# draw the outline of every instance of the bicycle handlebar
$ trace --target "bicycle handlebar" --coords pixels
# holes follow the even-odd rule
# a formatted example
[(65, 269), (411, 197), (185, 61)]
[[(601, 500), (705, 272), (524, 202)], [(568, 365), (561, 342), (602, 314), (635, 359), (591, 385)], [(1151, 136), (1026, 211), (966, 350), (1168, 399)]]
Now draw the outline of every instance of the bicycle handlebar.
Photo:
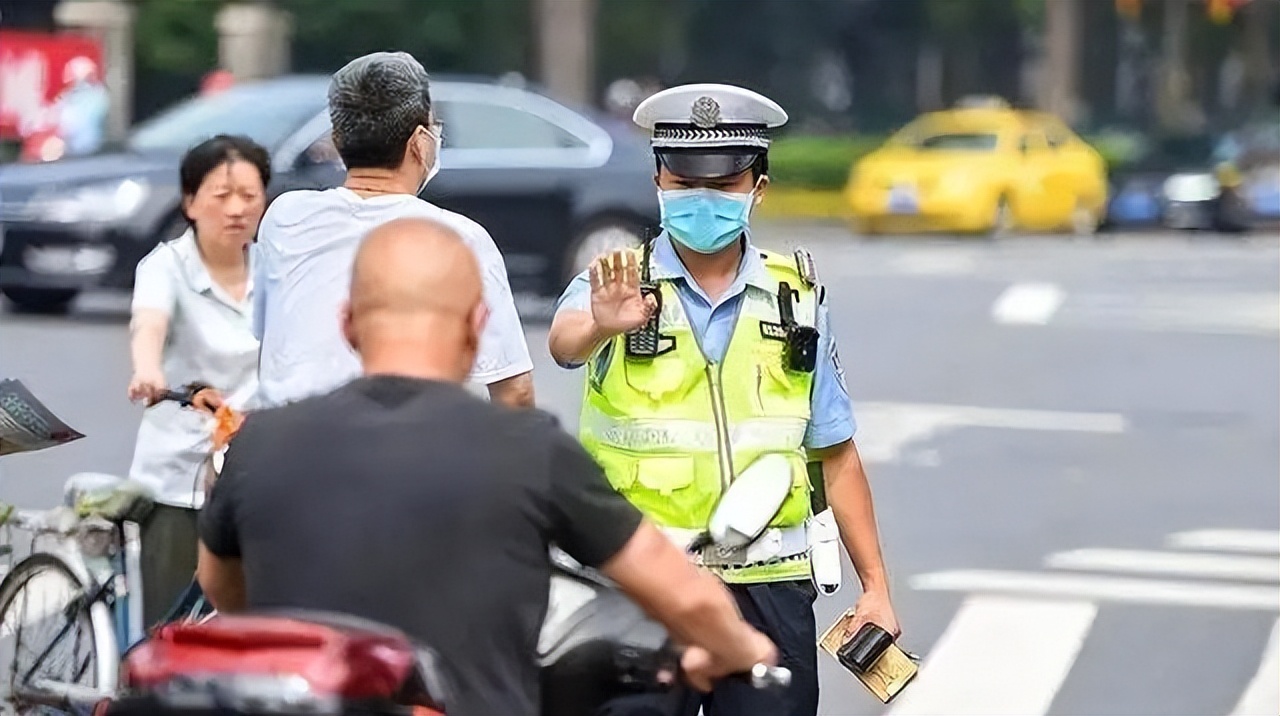
[(179, 390), (165, 390), (160, 395), (151, 405), (159, 404), (160, 402), (171, 401), (178, 403), (181, 407), (192, 407), (197, 394), (206, 389), (213, 389), (210, 385), (198, 382), (193, 382), (184, 386)]

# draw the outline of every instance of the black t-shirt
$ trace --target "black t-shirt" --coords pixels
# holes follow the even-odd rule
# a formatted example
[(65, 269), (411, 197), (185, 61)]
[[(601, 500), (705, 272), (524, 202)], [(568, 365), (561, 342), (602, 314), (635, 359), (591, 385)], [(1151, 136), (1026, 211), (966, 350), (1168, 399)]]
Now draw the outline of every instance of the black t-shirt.
[(346, 613), (395, 626), (438, 652), (457, 691), (450, 716), (537, 716), (539, 689), (534, 654), (547, 603), (550, 579), (549, 544), (554, 543), (585, 565), (598, 566), (617, 553), (640, 525), (641, 514), (610, 487), (597, 464), (546, 412), (509, 410), (469, 394), (462, 386), (400, 377), (362, 377), (330, 394), (250, 415), (229, 448), (223, 470), (201, 513), (201, 540), (217, 556), (243, 558), (249, 607), (293, 607)]

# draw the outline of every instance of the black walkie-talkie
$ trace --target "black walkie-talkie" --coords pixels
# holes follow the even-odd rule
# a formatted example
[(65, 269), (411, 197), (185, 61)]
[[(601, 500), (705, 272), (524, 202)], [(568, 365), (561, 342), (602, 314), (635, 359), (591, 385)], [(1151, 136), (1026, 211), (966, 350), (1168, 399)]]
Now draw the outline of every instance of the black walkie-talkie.
[(779, 314), (785, 334), (785, 355), (786, 367), (793, 371), (808, 373), (813, 372), (816, 366), (819, 334), (815, 327), (799, 325), (795, 320), (792, 303), (799, 294), (788, 283), (783, 282), (779, 284), (778, 299)]
[(662, 307), (662, 295), (659, 285), (652, 281), (650, 267), (653, 241), (650, 239), (645, 241), (643, 248), (640, 281), (641, 296), (646, 299), (651, 295), (657, 304), (646, 324), (626, 334), (626, 352), (629, 357), (650, 358), (655, 357), (666, 351), (662, 345), (664, 338), (673, 343), (670, 337), (661, 336), (659, 330)]

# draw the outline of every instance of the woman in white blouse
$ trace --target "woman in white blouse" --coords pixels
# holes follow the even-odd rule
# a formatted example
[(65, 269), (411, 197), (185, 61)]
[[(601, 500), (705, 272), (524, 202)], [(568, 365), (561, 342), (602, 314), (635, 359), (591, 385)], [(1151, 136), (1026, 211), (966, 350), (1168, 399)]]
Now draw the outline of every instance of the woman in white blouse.
[[(268, 151), (246, 138), (220, 135), (191, 148), (180, 163), (182, 209), (191, 226), (181, 237), (159, 245), (137, 265), (130, 326), (133, 375), (128, 388), (129, 399), (150, 405), (166, 389), (198, 381), (214, 386), (232, 408), (244, 409), (257, 388), (258, 343), (252, 331), (252, 290), (248, 253), (265, 209), (265, 188), (270, 178)], [(151, 625), (163, 617), (194, 576), (197, 557), (197, 511), (203, 502), (200, 468), (211, 448), (210, 420), (206, 415), (166, 401), (144, 411), (129, 477), (153, 490), (157, 505), (142, 528), (145, 623)]]

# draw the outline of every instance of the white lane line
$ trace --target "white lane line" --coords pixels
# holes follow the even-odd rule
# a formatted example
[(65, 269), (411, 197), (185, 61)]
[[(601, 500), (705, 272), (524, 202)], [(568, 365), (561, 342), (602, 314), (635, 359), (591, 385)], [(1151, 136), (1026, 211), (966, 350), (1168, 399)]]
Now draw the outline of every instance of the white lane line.
[(1122, 434), (1128, 426), (1124, 416), (1119, 414), (994, 408), (977, 406), (914, 403), (867, 402), (856, 405), (859, 417), (858, 451), (866, 463), (894, 463), (900, 460), (905, 450), (912, 445), (932, 439), (951, 430), (968, 427)]
[(1259, 553), (1280, 555), (1280, 532), (1261, 530), (1245, 530), (1218, 529), (1182, 532), (1171, 535), (1166, 543), (1173, 548), (1213, 550), (1233, 552)]
[(971, 406), (950, 406), (950, 411), (956, 424), (977, 427), (1033, 430), (1108, 433), (1123, 433), (1127, 427), (1127, 422), (1123, 415), (1115, 413), (1078, 412), (1014, 409), (1000, 409)]
[(1091, 570), (1156, 574), (1272, 582), (1280, 582), (1280, 561), (1274, 558), (1212, 554), (1113, 549), (1081, 549), (1049, 555), (1045, 561), (1047, 567), (1060, 569)]
[(1280, 713), (1280, 621), (1277, 622), (1272, 631), (1257, 672), (1229, 716), (1267, 716)]
[(1215, 335), (1271, 336), (1280, 331), (1280, 293), (1230, 293), (1197, 291), (1177, 294), (1073, 294), (1071, 305), (1056, 319), (1063, 323), (1091, 328), (1164, 332), (1184, 332)]
[(919, 575), (911, 579), (913, 589), (931, 591), (955, 591), (1037, 595), (1107, 601), (1273, 611), (1280, 611), (1280, 588), (1267, 586), (1168, 581), (1083, 575), (985, 570), (954, 570)]
[(1065, 300), (1065, 293), (1054, 284), (1044, 283), (1020, 283), (1012, 285), (1001, 294), (992, 307), (992, 316), (1000, 324), (1028, 324), (1045, 325), (1053, 316)]
[(1093, 623), (1098, 607), (1087, 602), (1031, 600), (981, 596), (968, 598), (926, 658), (914, 682), (906, 688), (889, 712), (892, 716), (935, 714), (986, 716), (1038, 716), (1046, 713), (1070, 670)]
[(974, 255), (953, 250), (934, 250), (920, 249), (897, 257), (890, 262), (891, 271), (909, 275), (936, 276), (963, 275), (972, 273), (978, 264)]

